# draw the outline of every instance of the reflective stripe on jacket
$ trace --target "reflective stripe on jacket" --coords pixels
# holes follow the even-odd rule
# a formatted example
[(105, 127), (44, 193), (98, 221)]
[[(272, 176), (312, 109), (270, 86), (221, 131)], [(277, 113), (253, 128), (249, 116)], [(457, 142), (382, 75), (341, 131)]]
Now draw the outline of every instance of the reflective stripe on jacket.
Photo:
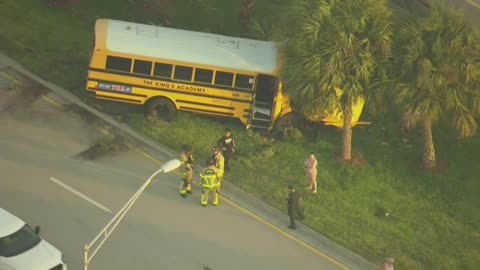
[(216, 173), (213, 169), (207, 168), (200, 174), (200, 176), (202, 180), (202, 187), (212, 189), (216, 187), (218, 187), (219, 181), (218, 183), (218, 178)]

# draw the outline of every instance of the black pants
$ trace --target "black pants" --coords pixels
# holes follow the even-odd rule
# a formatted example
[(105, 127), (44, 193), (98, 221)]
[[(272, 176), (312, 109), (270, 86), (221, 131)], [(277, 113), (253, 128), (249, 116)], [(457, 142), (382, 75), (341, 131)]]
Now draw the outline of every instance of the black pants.
[(232, 155), (233, 151), (227, 149), (223, 154), (224, 156), (225, 165), (225, 169), (229, 169), (229, 161)]
[(301, 220), (305, 219), (304, 218), (304, 214), (302, 209), (298, 206), (289, 206), (288, 209), (288, 214), (290, 218), (290, 227), (294, 228), (296, 227), (295, 220), (295, 215)]

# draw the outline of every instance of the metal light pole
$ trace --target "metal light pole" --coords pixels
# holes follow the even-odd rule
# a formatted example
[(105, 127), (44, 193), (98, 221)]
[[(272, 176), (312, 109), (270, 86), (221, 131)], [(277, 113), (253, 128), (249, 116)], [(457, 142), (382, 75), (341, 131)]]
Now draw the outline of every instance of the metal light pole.
[[(158, 170), (149, 177), (146, 181), (132, 197), (123, 207), (109, 222), (98, 234), (90, 243), (84, 246), (84, 270), (88, 270), (88, 266), (92, 259), (108, 238), (129, 210), (147, 187), (155, 176), (161, 172), (166, 173), (176, 169), (181, 166), (181, 161), (174, 159), (167, 162)], [(101, 240), (91, 254), (89, 254), (90, 249), (95, 245), (98, 240)]]

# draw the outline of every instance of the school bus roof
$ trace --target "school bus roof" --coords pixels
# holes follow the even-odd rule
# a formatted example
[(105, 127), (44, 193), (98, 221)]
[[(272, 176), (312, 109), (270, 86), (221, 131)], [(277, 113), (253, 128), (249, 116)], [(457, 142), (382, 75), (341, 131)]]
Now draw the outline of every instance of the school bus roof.
[(107, 19), (98, 19), (96, 23), (96, 29), (106, 29), (107, 33), (95, 33), (99, 35), (106, 35), (106, 48), (111, 51), (168, 60), (172, 60), (195, 64), (221, 67), (229, 69), (271, 74), (275, 72), (277, 65), (277, 48), (274, 42), (261, 41), (234, 37), (155, 26)]

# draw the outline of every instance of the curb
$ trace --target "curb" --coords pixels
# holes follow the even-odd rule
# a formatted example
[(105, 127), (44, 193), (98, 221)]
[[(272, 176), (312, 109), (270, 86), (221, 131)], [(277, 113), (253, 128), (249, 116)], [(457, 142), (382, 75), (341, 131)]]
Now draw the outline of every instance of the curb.
[[(264, 223), (280, 232), (285, 236), (294, 239), (303, 246), (309, 249), (327, 260), (340, 262), (351, 269), (360, 270), (371, 270), (375, 268), (374, 264), (347, 249), (308, 227), (304, 225), (298, 227), (296, 231), (288, 231), (285, 229), (288, 222), (288, 216), (259, 199), (244, 191), (235, 185), (224, 180), (222, 186), (222, 196), (231, 201), (232, 204), (239, 206)], [(59, 86), (44, 80), (26, 69), (22, 66), (4, 54), (0, 53), (0, 67), (9, 67), (47, 88), (52, 91), (46, 95), (50, 98), (63, 105), (75, 105), (83, 109), (119, 131), (125, 135), (141, 143), (138, 148), (159, 160), (163, 161), (178, 157), (178, 153), (171, 149), (155, 142), (139, 134), (135, 131), (125, 124), (120, 123), (111, 117), (99, 111), (84, 103), (76, 96)]]

